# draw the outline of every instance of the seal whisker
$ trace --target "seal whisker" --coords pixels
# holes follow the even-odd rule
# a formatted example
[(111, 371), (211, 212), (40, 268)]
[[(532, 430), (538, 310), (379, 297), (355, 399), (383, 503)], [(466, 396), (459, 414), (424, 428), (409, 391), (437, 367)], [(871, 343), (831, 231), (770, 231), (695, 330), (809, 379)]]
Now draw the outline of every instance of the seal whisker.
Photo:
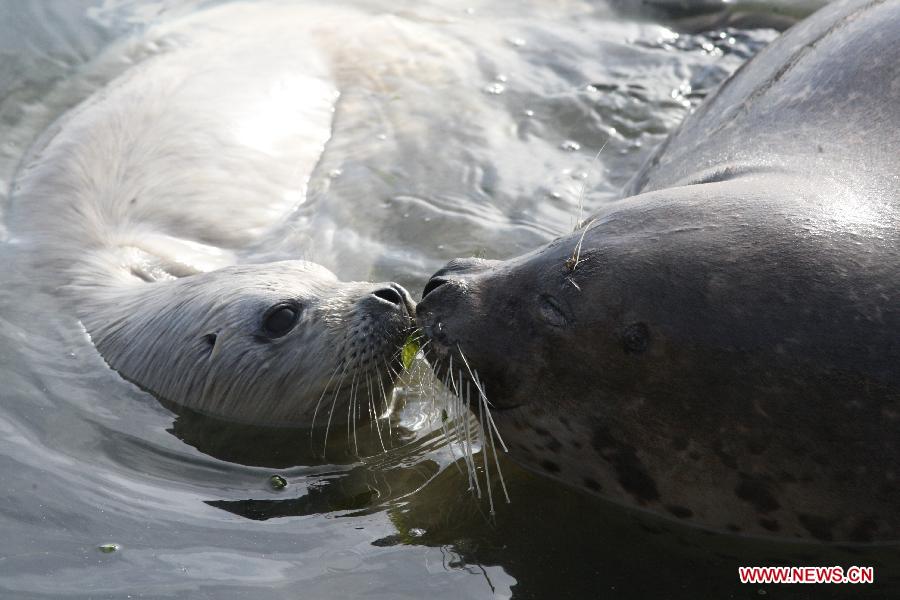
[(473, 489), (472, 484), (474, 481), (474, 488), (477, 498), (481, 498), (482, 494), (480, 483), (478, 479), (478, 473), (474, 458), (474, 438), (472, 435), (471, 426), (468, 419), (469, 411), (469, 399), (467, 395), (464, 399), (461, 392), (462, 388), (462, 373), (459, 369), (458, 374), (459, 379), (458, 390), (460, 392), (456, 397), (456, 409), (454, 415), (455, 422), (460, 432), (460, 443), (463, 445), (469, 482), (469, 490)]
[[(435, 413), (435, 405), (437, 393), (437, 389), (435, 383), (436, 377), (430, 377), (429, 379), (431, 406), (431, 414), (434, 415)], [(439, 372), (440, 359), (436, 359), (435, 363), (432, 367), (433, 372), (435, 373)], [(438, 417), (440, 420), (440, 415)]]
[[(473, 489), (472, 480), (472, 470), (469, 464), (472, 458), (471, 443), (471, 436), (469, 428), (464, 426), (465, 424), (462, 419), (456, 419), (456, 423), (465, 434), (460, 441), (462, 445), (467, 465), (467, 469), (469, 477), (469, 490)], [(457, 396), (457, 414), (462, 414), (467, 407), (468, 403), (468, 396), (465, 401), (466, 406), (461, 405), (464, 402), (461, 394)], [(460, 372), (460, 382), (462, 381)]]
[[(469, 479), (469, 490), (473, 489), (473, 482), (477, 494), (480, 498), (481, 493), (476, 470), (474, 464), (474, 459), (473, 442), (471, 434), (471, 427), (465, 425), (466, 435), (466, 455), (468, 464), (467, 468)], [(466, 415), (470, 409), (470, 387), (467, 381), (466, 390)]]
[(356, 423), (357, 417), (356, 413), (357, 399), (359, 388), (357, 378), (357, 374), (354, 374), (351, 384), (350, 391), (350, 401), (347, 414), (348, 422), (348, 443), (349, 443), (352, 435), (352, 439), (356, 456), (359, 456), (358, 443), (356, 431)]
[[(462, 469), (459, 465), (459, 461), (453, 446), (453, 441), (454, 437), (451, 433), (451, 427), (455, 429), (456, 423), (448, 423), (449, 419), (449, 415), (448, 413), (448, 418), (444, 419), (442, 414), (439, 418), (441, 428), (452, 458), (452, 463), (462, 475)], [(444, 389), (449, 389), (446, 375), (443, 381)], [(444, 409), (449, 413), (451, 411), (448, 409)], [(468, 462), (466, 462), (467, 470), (468, 472)]]
[(453, 357), (451, 354), (447, 375), (445, 379), (445, 388), (452, 393), (452, 401), (451, 408), (454, 437), (462, 447), (468, 476), (470, 483), (469, 490), (473, 489), (470, 482), (474, 481), (475, 485), (476, 497), (481, 498), (481, 489), (477, 477), (477, 470), (474, 463), (473, 450), (471, 444), (467, 442), (470, 432), (466, 417), (468, 415), (467, 406), (463, 406), (463, 400), (461, 390), (462, 374), (459, 370), (459, 385), (453, 376)]
[(481, 445), (482, 455), (482, 461), (485, 474), (485, 486), (487, 490), (487, 494), (489, 503), (489, 514), (495, 515), (490, 477), (488, 449), (485, 442), (485, 411), (481, 409), (484, 405), (483, 396), (480, 396), (479, 411), (479, 432), (482, 441)]
[(338, 382), (338, 384), (333, 394), (333, 400), (328, 415), (323, 441), (323, 456), (324, 458), (327, 447), (327, 441), (331, 423), (336, 405), (338, 395), (345, 377), (347, 368), (349, 366), (349, 362), (345, 360), (345, 365)]
[(579, 193), (578, 218), (574, 227), (573, 230), (577, 230), (579, 224), (581, 224), (583, 217), (584, 201), (586, 193), (586, 189), (592, 170), (600, 155), (608, 144), (611, 138), (611, 135), (603, 144), (590, 163), (585, 177), (582, 181), (581, 189)]
[[(477, 372), (473, 372), (467, 360), (462, 352), (461, 348), (458, 345), (457, 348), (464, 363), (469, 371), (470, 376), (475, 384), (476, 388), (485, 404), (488, 405), (489, 403), (485, 390), (478, 377), (477, 376)], [(504, 451), (508, 453), (508, 450), (489, 412), (488, 411), (489, 425), (491, 425), (496, 433), (499, 440)]]
[(572, 253), (571, 257), (565, 261), (566, 268), (570, 271), (574, 271), (581, 262), (580, 256), (584, 239), (586, 234), (590, 228), (597, 220), (597, 218), (593, 218), (585, 225)]
[(388, 398), (388, 392), (380, 378), (378, 379), (380, 387), (381, 385), (383, 404), (384, 402), (384, 410), (380, 418), (384, 418), (386, 421), (389, 443), (392, 439), (392, 428), (390, 411), (391, 411), (390, 401)]
[[(504, 497), (507, 504), (511, 502), (500, 465), (496, 447), (495, 438), (500, 440), (503, 445), (503, 441), (491, 415), (486, 394), (481, 395), (481, 407), (486, 413), (488, 424), (488, 437), (491, 451), (492, 451), (494, 460)], [(485, 386), (482, 382), (481, 389), (485, 391)], [(505, 452), (508, 452), (504, 443), (503, 448)], [(477, 371), (474, 376), (477, 378)]]
[(373, 407), (373, 400), (371, 386), (371, 374), (366, 375), (366, 385), (368, 393), (367, 405), (367, 409), (369, 414), (369, 427), (371, 432), (374, 426), (375, 414)]
[(379, 442), (383, 452), (386, 453), (387, 451), (382, 435), (381, 429), (381, 425), (377, 416), (377, 408), (375, 404), (374, 390), (371, 384), (371, 378), (367, 376), (367, 387), (369, 394), (370, 429), (373, 422), (375, 427)]
[(493, 515), (493, 504), (491, 494), (489, 476), (489, 463), (491, 450), (493, 452), (493, 457), (507, 504), (510, 500), (497, 455), (495, 439), (499, 439), (504, 452), (509, 452), (490, 413), (489, 403), (484, 384), (480, 380), (476, 371), (472, 369), (461, 348), (457, 346), (459, 354), (469, 373), (470, 379), (478, 392), (480, 423), (480, 432), (482, 439), (482, 455), (487, 483), (491, 511)]
[(320, 406), (323, 399), (327, 393), (335, 375), (343, 364), (346, 370), (346, 361), (340, 361), (332, 372), (331, 375), (327, 381), (322, 393), (317, 402), (314, 410), (312, 422), (310, 430), (310, 447), (313, 448), (315, 424)]

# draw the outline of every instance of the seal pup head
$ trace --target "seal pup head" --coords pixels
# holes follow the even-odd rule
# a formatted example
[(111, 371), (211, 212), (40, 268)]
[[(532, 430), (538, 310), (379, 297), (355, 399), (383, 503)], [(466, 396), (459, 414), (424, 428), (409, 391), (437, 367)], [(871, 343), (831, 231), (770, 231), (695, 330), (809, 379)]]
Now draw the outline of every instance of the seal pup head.
[(374, 401), (377, 407), (392, 383), (402, 345), (411, 328), (414, 305), (407, 291), (395, 283), (376, 284), (340, 281), (324, 267), (305, 261), (285, 261), (263, 264), (233, 266), (166, 281), (143, 282), (99, 288), (79, 308), (84, 325), (107, 362), (123, 376), (170, 403), (236, 422), (289, 425), (324, 424), (335, 412), (350, 410), (358, 417), (368, 413)]

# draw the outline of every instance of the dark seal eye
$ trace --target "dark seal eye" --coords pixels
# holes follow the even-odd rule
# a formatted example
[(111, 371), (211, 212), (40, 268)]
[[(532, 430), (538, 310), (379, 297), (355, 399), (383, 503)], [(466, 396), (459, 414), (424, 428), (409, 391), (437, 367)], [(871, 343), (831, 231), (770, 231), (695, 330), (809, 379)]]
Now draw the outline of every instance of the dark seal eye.
[(539, 297), (539, 313), (545, 322), (552, 326), (561, 328), (567, 326), (569, 321), (559, 302), (554, 298), (548, 295), (544, 294)]
[(642, 322), (637, 322), (627, 326), (622, 333), (621, 341), (624, 351), (629, 354), (639, 354), (645, 352), (649, 346), (650, 342), (650, 331), (648, 326)]
[(297, 323), (300, 312), (299, 307), (293, 304), (285, 303), (273, 306), (268, 310), (263, 319), (263, 327), (266, 333), (272, 337), (279, 337), (288, 333)]

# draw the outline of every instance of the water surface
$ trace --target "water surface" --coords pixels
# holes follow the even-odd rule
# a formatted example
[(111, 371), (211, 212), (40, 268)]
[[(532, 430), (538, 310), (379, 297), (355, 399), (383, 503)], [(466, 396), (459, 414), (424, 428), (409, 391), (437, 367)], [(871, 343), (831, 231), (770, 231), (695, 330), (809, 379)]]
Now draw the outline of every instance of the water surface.
[[(241, 427), (171, 410), (109, 370), (80, 325), (15, 255), (16, 231), (4, 225), (0, 232), (0, 555), (0, 596), (12, 598), (509, 598), (627, 598), (805, 596), (811, 590), (739, 587), (737, 564), (761, 564), (784, 556), (798, 564), (876, 564), (876, 578), (900, 561), (896, 546), (865, 550), (766, 543), (694, 531), (620, 508), (523, 472), (508, 460), (502, 462), (513, 503), (498, 503), (493, 517), (485, 499), (474, 498), (439, 429), (440, 413), (428, 393), (400, 390), (385, 453), (374, 430), (361, 430), (354, 444), (343, 430), (332, 435), (325, 450), (297, 431)], [(396, 280), (416, 291), (439, 266), (458, 255), (508, 258), (570, 231), (580, 217), (614, 199), (653, 147), (721, 81), (778, 34), (769, 25), (783, 26), (819, 3), (701, 3), (686, 11), (682, 2), (454, 2), (435, 0), (403, 6), (380, 0), (334, 3), (333, 27), (341, 30), (349, 13), (384, 30), (383, 44), (340, 47), (346, 71), (328, 142), (293, 210), (261, 241), (234, 249), (235, 261), (250, 262), (302, 256), (322, 262), (345, 279)], [(114, 1), (26, 2), (7, 0), (0, 7), (0, 212), (15, 201), (15, 177), (29, 147), (54, 120), (131, 67), (183, 41), (152, 36), (154, 26), (185, 17), (200, 17), (221, 2)], [(288, 481), (283, 490), (269, 484), (274, 473)], [(428, 386), (427, 372), (403, 384)], [(281, 3), (254, 3), (278, 15)], [(364, 57), (379, 69), (357, 69)], [(99, 545), (117, 543), (115, 552), (103, 553)]]

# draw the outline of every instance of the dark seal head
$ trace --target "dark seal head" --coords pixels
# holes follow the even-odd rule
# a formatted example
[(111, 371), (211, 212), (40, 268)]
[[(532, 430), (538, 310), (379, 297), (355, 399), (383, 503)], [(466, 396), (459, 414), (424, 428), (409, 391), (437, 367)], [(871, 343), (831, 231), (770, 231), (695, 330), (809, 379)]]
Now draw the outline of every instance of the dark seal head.
[[(716, 530), (782, 537), (865, 542), (900, 539), (900, 441), (900, 192), (898, 155), (882, 149), (900, 147), (897, 129), (876, 124), (900, 121), (896, 83), (900, 53), (885, 30), (900, 17), (897, 4), (847, 2), (833, 6), (792, 30), (748, 65), (682, 127), (638, 176), (633, 196), (609, 205), (578, 230), (524, 256), (504, 261), (456, 260), (437, 273), (426, 286), (417, 319), (431, 343), (426, 347), (439, 372), (465, 362), (484, 387), (494, 418), (514, 458), (530, 468), (614, 500)], [(813, 136), (830, 122), (842, 138), (819, 145)], [(868, 93), (853, 103), (844, 102), (843, 84)]]

